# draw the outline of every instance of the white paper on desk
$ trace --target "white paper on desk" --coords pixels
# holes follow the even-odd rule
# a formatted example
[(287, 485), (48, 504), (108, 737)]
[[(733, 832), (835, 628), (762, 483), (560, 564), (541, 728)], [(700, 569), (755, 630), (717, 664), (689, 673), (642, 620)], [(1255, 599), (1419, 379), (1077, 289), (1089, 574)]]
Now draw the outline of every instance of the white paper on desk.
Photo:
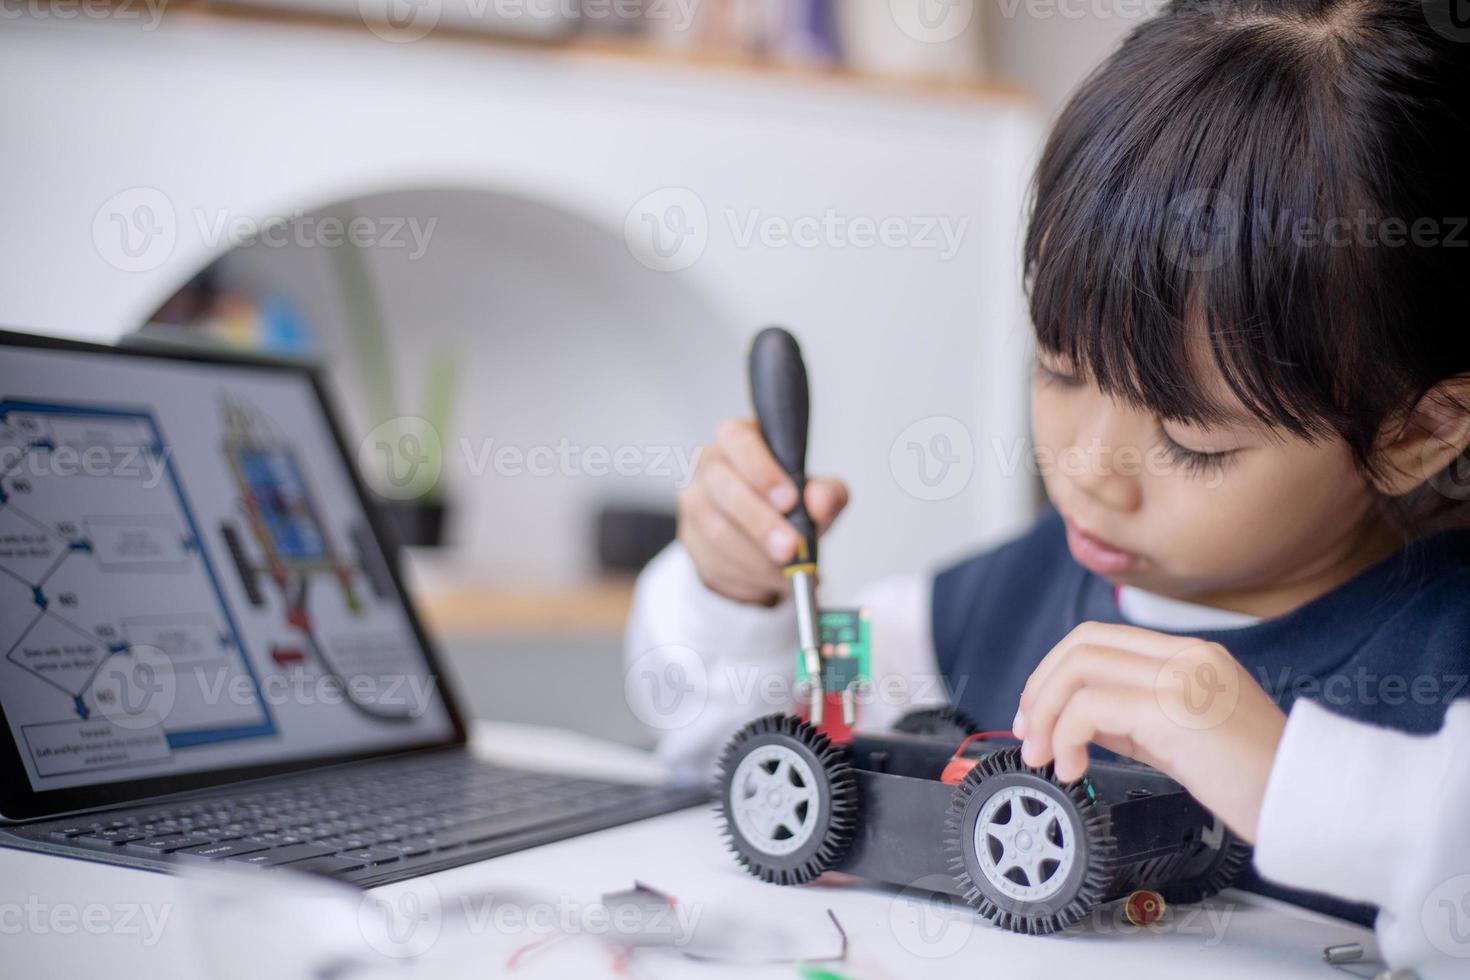
[(365, 895), (343, 885), (309, 875), (241, 870), (187, 869), (181, 877), (184, 913), (194, 940), (201, 975), (211, 980), (253, 980), (265, 976), (281, 980), (372, 977), (398, 973), (390, 959), (374, 959), (358, 914)]

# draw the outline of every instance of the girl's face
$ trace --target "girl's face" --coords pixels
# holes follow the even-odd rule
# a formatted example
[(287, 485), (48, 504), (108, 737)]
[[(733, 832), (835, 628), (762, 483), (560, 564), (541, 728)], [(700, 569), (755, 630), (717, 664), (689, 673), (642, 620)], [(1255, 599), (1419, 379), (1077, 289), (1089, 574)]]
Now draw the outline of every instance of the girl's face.
[(1341, 440), (1310, 442), (1254, 423), (1221, 384), (1214, 397), (1236, 410), (1239, 420), (1213, 428), (1164, 421), (1149, 412), (1112, 398), (1044, 351), (1038, 355), (1032, 398), (1033, 437), (1048, 496), (1066, 521), (1069, 546), (1078, 563), (1115, 583), (1262, 615), (1288, 611), (1273, 600), (1326, 581), (1325, 591), (1361, 568), (1366, 530), (1380, 526), (1374, 516), (1376, 495)]

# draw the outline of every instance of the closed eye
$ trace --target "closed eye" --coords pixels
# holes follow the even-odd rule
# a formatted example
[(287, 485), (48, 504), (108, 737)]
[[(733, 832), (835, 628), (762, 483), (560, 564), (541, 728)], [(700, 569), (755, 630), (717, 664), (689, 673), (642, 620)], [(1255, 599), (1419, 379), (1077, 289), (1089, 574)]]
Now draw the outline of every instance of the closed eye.
[(1083, 383), (1082, 379), (1075, 376), (1066, 374), (1045, 365), (1038, 358), (1034, 365), (1035, 374), (1038, 381), (1048, 385), (1067, 388), (1073, 388), (1080, 387)]
[(1195, 450), (1180, 444), (1160, 427), (1160, 447), (1169, 461), (1179, 466), (1186, 475), (1192, 477), (1217, 476), (1223, 473), (1228, 464), (1240, 451), (1239, 449), (1212, 451)]

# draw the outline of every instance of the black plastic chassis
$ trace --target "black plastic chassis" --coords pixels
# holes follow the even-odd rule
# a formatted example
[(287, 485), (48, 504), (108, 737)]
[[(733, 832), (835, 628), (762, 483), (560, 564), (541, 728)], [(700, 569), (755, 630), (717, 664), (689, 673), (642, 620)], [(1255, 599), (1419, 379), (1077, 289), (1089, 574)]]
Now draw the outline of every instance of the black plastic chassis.
[[(796, 719), (773, 716), (748, 725), (727, 749), (721, 799), (732, 847), (748, 870), (770, 881), (795, 885), (829, 869), (880, 882), (959, 896), (990, 921), (1017, 932), (1052, 933), (1081, 921), (1094, 909), (1140, 890), (1157, 891), (1170, 902), (1196, 902), (1232, 884), (1249, 859), (1249, 851), (1175, 781), (1151, 768), (1126, 761), (1093, 761), (1084, 780), (1071, 784), (1057, 783), (1050, 769), (1025, 767), (1014, 741), (982, 741), (969, 746), (963, 756), (976, 764), (957, 786), (939, 779), (959, 746), (960, 737), (910, 734), (856, 735), (849, 746), (837, 746)], [(826, 784), (816, 798), (827, 808), (813, 844), (792, 856), (767, 855), (736, 826), (733, 776), (752, 742), (803, 747), (810, 755), (809, 771)], [(1043, 819), (1054, 814), (1070, 850), (1052, 891), (1008, 885), (994, 860), (982, 868), (981, 842), (1000, 847), (975, 828), (987, 814), (1006, 813), (1004, 801), (986, 808), (987, 801), (1009, 787), (1011, 800), (1026, 794)]]

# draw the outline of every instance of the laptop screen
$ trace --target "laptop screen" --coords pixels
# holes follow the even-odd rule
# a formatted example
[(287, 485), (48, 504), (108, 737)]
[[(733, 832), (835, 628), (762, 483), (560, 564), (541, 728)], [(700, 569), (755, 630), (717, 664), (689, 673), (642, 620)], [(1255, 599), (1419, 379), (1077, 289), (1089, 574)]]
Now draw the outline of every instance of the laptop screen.
[[(450, 742), (459, 728), (420, 633), (366, 514), (363, 498), (311, 372), (286, 366), (161, 356), (78, 346), (34, 347), (0, 334), (0, 709), (29, 786), (36, 793), (209, 772), (269, 769), (273, 764), (360, 756)], [(191, 781), (174, 779), (152, 786), (187, 787)]]

